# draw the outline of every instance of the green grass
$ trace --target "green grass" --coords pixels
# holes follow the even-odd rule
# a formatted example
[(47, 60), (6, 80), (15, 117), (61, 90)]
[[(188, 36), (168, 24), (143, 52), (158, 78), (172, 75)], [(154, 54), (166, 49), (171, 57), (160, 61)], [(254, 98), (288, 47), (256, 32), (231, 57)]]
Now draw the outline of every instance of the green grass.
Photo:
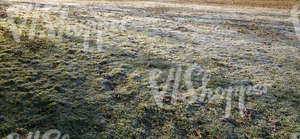
[[(44, 132), (50, 129), (57, 129), (72, 136), (70, 138), (93, 138), (98, 137), (105, 138), (130, 137), (145, 138), (151, 136), (155, 137), (184, 138), (197, 136), (196, 131), (201, 131), (201, 135), (206, 138), (226, 137), (231, 138), (284, 138), (300, 131), (299, 102), (299, 84), (295, 75), (277, 78), (277, 81), (265, 95), (250, 95), (246, 97), (246, 107), (253, 109), (255, 113), (247, 114), (244, 119), (239, 115), (238, 96), (233, 95), (232, 114), (232, 123), (222, 120), (226, 104), (225, 100), (215, 103), (198, 103), (191, 105), (180, 104), (163, 109), (156, 105), (151, 90), (149, 80), (149, 70), (159, 69), (164, 72), (158, 75), (160, 81), (165, 82), (170, 68), (174, 68), (179, 64), (168, 61), (164, 56), (153, 52), (149, 54), (142, 45), (136, 46), (128, 42), (118, 43), (108, 38), (104, 38), (104, 43), (110, 47), (104, 52), (84, 52), (81, 45), (81, 39), (75, 36), (67, 36), (62, 40), (52, 40), (37, 38), (30, 40), (26, 34), (22, 35), (21, 42), (16, 42), (13, 38), (8, 23), (1, 19), (0, 28), (0, 115), (5, 116), (5, 120), (0, 121), (0, 138), (12, 132), (18, 132), (24, 136), (30, 132), (38, 131)], [(212, 78), (208, 83), (208, 88), (227, 88), (231, 86), (253, 85), (256, 83), (248, 80), (252, 77), (246, 78), (242, 75), (234, 75), (237, 77), (227, 77), (226, 74), (230, 73), (229, 67), (220, 63), (212, 62), (204, 57), (195, 61), (214, 71)], [(294, 73), (298, 73), (297, 59), (285, 59), (288, 68)], [(142, 41), (136, 31), (120, 32), (116, 31), (115, 34), (120, 34), (126, 38), (131, 35)], [(183, 65), (184, 69), (193, 64), (186, 61)], [(279, 121), (280, 125), (272, 123), (273, 119)], [(248, 79), (242, 83), (241, 79)], [(184, 92), (185, 88), (178, 90)]]

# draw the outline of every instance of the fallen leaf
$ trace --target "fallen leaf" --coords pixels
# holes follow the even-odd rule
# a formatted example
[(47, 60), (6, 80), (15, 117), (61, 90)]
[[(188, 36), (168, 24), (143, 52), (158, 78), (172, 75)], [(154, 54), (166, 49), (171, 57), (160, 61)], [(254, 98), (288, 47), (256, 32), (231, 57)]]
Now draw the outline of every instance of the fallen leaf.
[(277, 126), (281, 126), (281, 125), (280, 121), (276, 120), (271, 120), (273, 119), (269, 120), (269, 122), (273, 123), (272, 124)]
[(282, 95), (278, 93), (276, 94), (274, 94), (274, 96), (280, 99), (282, 98)]
[(201, 131), (199, 130), (196, 131), (197, 135), (197, 136), (202, 137), (201, 135)]

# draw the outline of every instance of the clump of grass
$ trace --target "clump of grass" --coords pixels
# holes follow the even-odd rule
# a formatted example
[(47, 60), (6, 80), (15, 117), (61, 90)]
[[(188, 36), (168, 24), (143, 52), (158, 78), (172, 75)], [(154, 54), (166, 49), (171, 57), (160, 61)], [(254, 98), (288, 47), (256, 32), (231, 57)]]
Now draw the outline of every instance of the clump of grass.
[(209, 80), (207, 84), (207, 88), (215, 88), (219, 87), (223, 88), (227, 88), (233, 85), (231, 82), (231, 80), (224, 78), (216, 78)]

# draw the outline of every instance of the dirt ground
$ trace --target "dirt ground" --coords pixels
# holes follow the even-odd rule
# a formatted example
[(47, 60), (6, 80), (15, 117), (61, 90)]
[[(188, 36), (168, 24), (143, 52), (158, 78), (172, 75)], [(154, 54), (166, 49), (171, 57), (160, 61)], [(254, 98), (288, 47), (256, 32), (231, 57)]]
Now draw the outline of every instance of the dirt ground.
[[(46, 1), (0, 1), (0, 133), (0, 137), (4, 138), (14, 131), (25, 137), (30, 132), (41, 131), (42, 133), (50, 129), (56, 129), (75, 138), (158, 138), (190, 138), (194, 137), (211, 138), (286, 138), (300, 132), (299, 102), (300, 92), (300, 62), (299, 51), (300, 45), (291, 16), (291, 8), (271, 8), (211, 3), (156, 0), (151, 1)], [(155, 100), (149, 74), (153, 70), (158, 69), (163, 72), (156, 75), (158, 82), (158, 90), (164, 87), (164, 83), (167, 79), (170, 69), (181, 67), (185, 70), (192, 65), (197, 65), (203, 68), (210, 78), (206, 87), (214, 89), (219, 88), (227, 89), (231, 87), (248, 86), (261, 86), (268, 85), (267, 91), (262, 94), (249, 93), (245, 97), (245, 108), (241, 117), (239, 97), (238, 92), (232, 95), (231, 112), (230, 118), (224, 118), (228, 99), (212, 100), (207, 96), (203, 101), (198, 100), (203, 92), (196, 90), (197, 94), (189, 97), (197, 99), (195, 103), (190, 104), (180, 103), (163, 108), (158, 106)], [(194, 86), (201, 87), (201, 76), (194, 75), (192, 80)], [(178, 92), (182, 93), (186, 92), (187, 88), (180, 80)], [(23, 32), (18, 37), (16, 28), (22, 27)], [(49, 34), (49, 29), (55, 32), (53, 38)], [(218, 94), (213, 92), (213, 96)]]

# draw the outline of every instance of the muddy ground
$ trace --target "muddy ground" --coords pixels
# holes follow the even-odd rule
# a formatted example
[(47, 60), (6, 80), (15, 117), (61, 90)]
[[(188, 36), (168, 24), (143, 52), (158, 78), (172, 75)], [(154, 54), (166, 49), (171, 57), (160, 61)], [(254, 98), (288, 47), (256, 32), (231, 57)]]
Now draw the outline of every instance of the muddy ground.
[[(166, 138), (190, 138), (194, 137), (211, 138), (288, 138), (300, 132), (299, 102), (300, 92), (300, 72), (299, 41), (291, 17), (290, 9), (279, 9), (197, 3), (198, 4), (169, 1), (73, 1), (59, 2), (1, 1), (0, 11), (0, 137), (4, 137), (15, 131), (25, 138), (29, 132), (41, 131), (43, 133), (50, 129), (56, 129), (75, 138), (144, 138), (148, 137), (155, 138), (159, 137)], [(180, 101), (173, 103), (174, 98), (167, 96), (161, 96), (164, 108), (159, 106), (153, 94), (154, 88), (164, 92), (164, 85), (172, 68), (185, 70), (194, 65), (201, 68), (209, 77), (206, 87), (211, 89), (222, 88), (225, 93), (213, 92), (201, 100), (203, 91), (196, 89), (196, 93), (183, 99), (195, 99), (195, 103), (189, 104)], [(225, 117), (229, 99), (225, 99), (227, 88), (237, 88), (241, 86), (254, 87), (262, 90), (262, 86), (268, 86), (262, 94), (251, 91), (245, 95), (244, 106), (240, 111), (239, 90), (232, 94), (231, 101), (230, 117)], [(195, 69), (192, 76), (193, 88), (203, 87), (202, 77)], [(178, 93), (186, 93), (188, 88), (180, 77), (171, 83), (171, 86), (179, 84)], [(153, 86), (150, 81), (150, 73), (156, 69), (162, 72), (154, 75), (158, 86)], [(220, 96), (220, 99), (210, 99), (212, 96)], [(18, 35), (19, 27), (23, 32)]]

